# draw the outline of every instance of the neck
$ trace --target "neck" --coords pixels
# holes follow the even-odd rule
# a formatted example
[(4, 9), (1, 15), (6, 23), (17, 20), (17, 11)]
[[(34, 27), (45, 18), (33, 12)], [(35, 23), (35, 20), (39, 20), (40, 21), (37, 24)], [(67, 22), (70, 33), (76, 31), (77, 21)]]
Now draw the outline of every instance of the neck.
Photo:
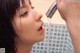
[(27, 43), (23, 42), (17, 38), (15, 38), (15, 43), (16, 49), (15, 47), (16, 53), (30, 53), (31, 49), (32, 49), (33, 43)]
[(32, 45), (28, 44), (30, 45), (26, 45), (18, 44), (17, 46), (16, 44), (17, 52), (18, 53), (30, 53), (31, 49), (32, 49)]

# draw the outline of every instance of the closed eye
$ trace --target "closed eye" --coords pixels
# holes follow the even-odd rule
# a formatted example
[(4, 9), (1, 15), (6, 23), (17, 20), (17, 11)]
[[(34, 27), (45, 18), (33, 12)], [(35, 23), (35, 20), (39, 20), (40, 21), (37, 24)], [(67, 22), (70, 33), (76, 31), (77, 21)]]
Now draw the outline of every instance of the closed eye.
[(24, 13), (19, 16), (22, 17), (23, 17), (27, 15), (29, 13), (27, 11), (25, 12)]

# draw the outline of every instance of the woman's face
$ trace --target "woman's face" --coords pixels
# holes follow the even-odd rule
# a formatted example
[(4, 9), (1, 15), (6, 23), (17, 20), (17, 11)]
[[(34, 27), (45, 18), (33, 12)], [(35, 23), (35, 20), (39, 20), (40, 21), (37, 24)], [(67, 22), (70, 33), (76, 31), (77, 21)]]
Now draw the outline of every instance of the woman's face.
[(19, 41), (25, 43), (34, 43), (40, 41), (44, 39), (44, 31), (42, 27), (43, 22), (41, 21), (42, 15), (34, 10), (31, 5), (30, 1), (28, 0), (24, 0), (25, 2), (25, 4), (20, 3), (20, 7), (18, 11), (17, 11), (15, 16), (14, 17), (13, 21), (12, 22), (14, 29), (17, 34), (17, 35), (16, 39), (18, 40), (19, 43)]

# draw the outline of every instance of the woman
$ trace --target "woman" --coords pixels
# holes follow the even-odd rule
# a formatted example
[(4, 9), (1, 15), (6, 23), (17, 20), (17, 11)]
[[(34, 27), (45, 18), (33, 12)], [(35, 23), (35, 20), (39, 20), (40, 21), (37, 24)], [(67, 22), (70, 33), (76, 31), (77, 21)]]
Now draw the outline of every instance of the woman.
[(31, 5), (31, 4), (30, 0), (0, 0), (0, 48), (5, 48), (5, 53), (30, 53), (32, 46), (34, 43), (41, 41), (44, 39), (44, 31), (42, 27), (43, 23), (41, 20), (42, 16), (43, 15), (35, 11)]
[[(4, 53), (30, 53), (31, 49), (33, 44), (40, 41), (44, 39), (44, 31), (42, 27), (42, 23), (43, 24), (41, 20), (42, 15), (34, 10), (32, 6), (31, 7), (31, 3), (30, 0), (0, 0), (0, 48), (5, 48), (6, 52)], [(69, 30), (73, 43), (75, 49), (75, 53), (80, 53), (80, 33), (79, 35), (80, 29), (80, 2), (74, 3), (76, 4), (69, 2), (65, 2), (68, 0), (57, 0), (57, 7), (62, 17), (65, 21)]]
[(57, 7), (60, 13), (60, 14), (65, 21), (67, 25), (71, 38), (74, 46), (74, 52), (76, 53), (80, 53), (80, 0), (57, 0)]

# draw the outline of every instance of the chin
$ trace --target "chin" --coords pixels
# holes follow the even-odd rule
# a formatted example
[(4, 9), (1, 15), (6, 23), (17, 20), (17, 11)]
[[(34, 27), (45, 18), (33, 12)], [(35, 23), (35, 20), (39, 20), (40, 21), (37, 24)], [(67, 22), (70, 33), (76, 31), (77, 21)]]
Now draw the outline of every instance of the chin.
[(43, 41), (44, 39), (44, 35), (39, 35), (42, 37), (37, 38), (40, 40), (38, 41)]
[(43, 35), (45, 34), (39, 34), (41, 35), (37, 35), (33, 42), (35, 43), (43, 41), (45, 36)]

